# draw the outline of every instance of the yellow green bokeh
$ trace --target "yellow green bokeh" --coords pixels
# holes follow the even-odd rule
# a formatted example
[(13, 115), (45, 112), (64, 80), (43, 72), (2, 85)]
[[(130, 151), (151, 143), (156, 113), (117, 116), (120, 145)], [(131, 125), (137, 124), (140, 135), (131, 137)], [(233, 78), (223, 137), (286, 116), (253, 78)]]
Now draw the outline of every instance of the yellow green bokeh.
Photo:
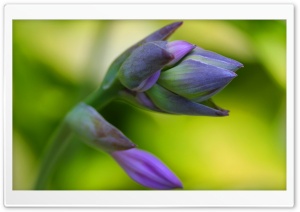
[[(183, 25), (168, 40), (185, 40), (204, 48), (234, 59), (244, 64), (244, 68), (237, 72), (238, 76), (221, 92), (212, 99), (222, 107), (230, 110), (230, 117), (221, 117), (175, 116), (140, 110), (121, 102), (113, 102), (101, 112), (106, 119), (117, 127), (139, 147), (156, 155), (181, 179), (186, 190), (286, 190), (286, 22), (279, 20), (185, 20)], [(172, 22), (168, 20), (135, 20), (105, 21), (15, 20), (13, 24), (13, 189), (18, 190), (33, 189), (40, 161), (49, 144), (49, 138), (68, 110), (99, 86), (111, 62), (127, 48), (152, 32)], [(86, 145), (78, 138), (72, 136), (72, 141), (59, 160), (48, 184), (48, 189), (59, 190), (141, 190), (146, 189), (130, 179), (110, 156)]]

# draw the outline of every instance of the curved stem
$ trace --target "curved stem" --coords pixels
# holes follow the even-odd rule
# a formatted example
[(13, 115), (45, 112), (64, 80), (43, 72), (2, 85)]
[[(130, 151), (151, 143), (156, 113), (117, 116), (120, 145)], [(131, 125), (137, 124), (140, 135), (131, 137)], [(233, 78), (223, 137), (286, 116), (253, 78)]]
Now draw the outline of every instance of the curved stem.
[[(35, 189), (38, 190), (46, 189), (47, 183), (52, 172), (59, 157), (69, 143), (72, 131), (69, 126), (65, 118), (64, 118), (62, 122), (58, 127), (50, 142), (50, 146), (46, 150), (38, 175), (37, 180), (35, 185)], [(88, 96), (84, 102), (89, 105), (94, 107), (95, 109), (99, 110), (101, 109), (115, 98), (116, 98), (121, 87), (120, 83), (116, 80), (110, 87), (106, 88), (102, 86), (97, 90), (92, 93), (92, 94)]]

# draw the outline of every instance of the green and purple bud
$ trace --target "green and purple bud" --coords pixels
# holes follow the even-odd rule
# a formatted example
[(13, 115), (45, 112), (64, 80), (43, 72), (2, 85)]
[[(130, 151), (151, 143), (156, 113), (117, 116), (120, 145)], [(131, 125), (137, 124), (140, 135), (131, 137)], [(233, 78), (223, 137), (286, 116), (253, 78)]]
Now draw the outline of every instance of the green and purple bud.
[(111, 153), (111, 155), (131, 178), (138, 183), (146, 187), (153, 189), (158, 189), (163, 190), (181, 188), (183, 187), (181, 182), (175, 174), (161, 161), (153, 155), (145, 151), (140, 150), (135, 148), (123, 151), (116, 151)]
[(134, 49), (120, 67), (118, 74), (118, 78), (125, 89), (120, 92), (120, 97), (124, 100), (134, 105), (151, 110), (161, 112), (175, 114), (213, 116), (227, 116), (229, 111), (221, 108), (215, 105), (210, 98), (225, 88), (237, 75), (235, 71), (244, 66), (239, 62), (216, 53), (208, 51), (184, 41), (175, 41), (171, 42), (163, 41), (151, 41), (142, 44)]
[(211, 97), (218, 93), (224, 88), (237, 76), (235, 72), (244, 65), (234, 60), (213, 52), (205, 50), (185, 41), (165, 41), (183, 22), (175, 22), (153, 33), (130, 48), (114, 61), (104, 81), (103, 86), (104, 89), (108, 88), (113, 81), (118, 83), (124, 87), (119, 93), (120, 98), (136, 106), (159, 112), (174, 114), (214, 116), (227, 116), (229, 111), (222, 109), (214, 104), (211, 104)]
[(92, 146), (102, 150), (106, 152), (111, 152), (119, 150), (125, 150), (130, 149), (135, 147), (136, 145), (129, 140), (122, 132), (108, 122), (92, 107), (83, 103), (80, 103), (67, 115), (66, 120), (68, 124), (74, 133), (81, 137), (86, 143)]
[(158, 84), (172, 92), (195, 102), (202, 102), (208, 99), (223, 89), (227, 85), (231, 82), (231, 80), (237, 76), (237, 75), (234, 71), (241, 67), (242, 65), (236, 61), (233, 60), (214, 53), (203, 50), (197, 47), (186, 57), (176, 66), (169, 69), (161, 73)]

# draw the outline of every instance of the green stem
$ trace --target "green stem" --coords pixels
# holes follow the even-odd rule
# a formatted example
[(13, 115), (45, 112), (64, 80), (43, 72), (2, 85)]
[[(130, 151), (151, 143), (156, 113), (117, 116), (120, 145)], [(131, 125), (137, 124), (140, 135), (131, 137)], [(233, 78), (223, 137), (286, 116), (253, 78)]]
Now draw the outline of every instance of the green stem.
[(93, 107), (97, 110), (100, 110), (110, 102), (114, 99), (115, 99), (118, 94), (118, 93), (122, 87), (122, 86), (119, 81), (115, 80), (110, 87), (106, 88), (102, 85), (99, 89), (89, 95), (84, 102), (89, 105)]
[[(70, 138), (72, 131), (68, 125), (65, 118), (62, 122), (55, 132), (55, 133), (51, 139), (49, 148), (47, 148), (40, 168), (35, 186), (35, 190), (41, 190), (46, 189), (47, 183), (52, 172), (59, 157), (69, 143), (71, 139)], [(121, 87), (120, 83), (116, 80), (110, 87), (106, 88), (102, 86), (97, 90), (87, 97), (84, 102), (89, 105), (94, 107), (95, 109), (99, 110), (101, 109), (115, 98), (116, 98)]]

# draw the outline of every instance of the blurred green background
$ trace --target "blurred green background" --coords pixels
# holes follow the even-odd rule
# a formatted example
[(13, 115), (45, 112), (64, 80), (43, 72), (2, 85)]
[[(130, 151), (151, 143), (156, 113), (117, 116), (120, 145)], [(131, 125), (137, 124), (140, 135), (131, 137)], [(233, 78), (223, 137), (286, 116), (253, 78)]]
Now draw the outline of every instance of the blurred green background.
[[(113, 102), (102, 111), (102, 115), (120, 130), (141, 148), (156, 155), (181, 179), (185, 190), (286, 190), (286, 22), (278, 20), (233, 20), (229, 21), (207, 20), (187, 21), (171, 36), (168, 40), (186, 40), (201, 47), (240, 61), (245, 67), (237, 72), (238, 76), (221, 92), (213, 97), (216, 104), (231, 111), (229, 117), (200, 117), (168, 115), (140, 110), (120, 102)], [(14, 20), (13, 25), (13, 189), (20, 190), (32, 189), (34, 184), (41, 159), (48, 145), (49, 138), (68, 110), (99, 86), (111, 62), (128, 47), (154, 31), (172, 22), (167, 20), (159, 21), (108, 21)], [(48, 189), (59, 190), (141, 190), (146, 189), (130, 179), (110, 156), (86, 145), (79, 138), (74, 138), (59, 160), (49, 182)]]

